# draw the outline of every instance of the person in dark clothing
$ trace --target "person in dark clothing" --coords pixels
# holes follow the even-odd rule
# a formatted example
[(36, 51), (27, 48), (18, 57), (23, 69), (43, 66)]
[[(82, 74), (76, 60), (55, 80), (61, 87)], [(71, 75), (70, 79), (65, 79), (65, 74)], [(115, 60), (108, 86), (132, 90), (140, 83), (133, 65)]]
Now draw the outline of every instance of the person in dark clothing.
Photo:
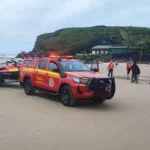
[(140, 73), (140, 69), (138, 65), (137, 65), (135, 61), (131, 67), (132, 73), (132, 74), (131, 82), (133, 83), (134, 82), (138, 83), (138, 77)]

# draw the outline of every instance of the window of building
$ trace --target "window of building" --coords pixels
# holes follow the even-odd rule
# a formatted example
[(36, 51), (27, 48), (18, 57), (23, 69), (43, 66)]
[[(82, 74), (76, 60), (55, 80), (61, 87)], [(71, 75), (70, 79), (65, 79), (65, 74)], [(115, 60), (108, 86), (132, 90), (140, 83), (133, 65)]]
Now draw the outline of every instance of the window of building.
[(50, 71), (55, 71), (59, 70), (59, 69), (56, 63), (52, 62), (50, 62), (48, 69)]
[(41, 60), (40, 60), (38, 64), (38, 68), (44, 70), (46, 70), (46, 65), (47, 67), (48, 60), (43, 60), (45, 59)]
[(101, 55), (105, 54), (104, 53), (103, 49), (101, 52)]
[(106, 56), (108, 53), (107, 49), (105, 52)]
[(95, 51), (92, 51), (92, 54), (95, 54)]
[(99, 50), (97, 50), (96, 54), (99, 55)]

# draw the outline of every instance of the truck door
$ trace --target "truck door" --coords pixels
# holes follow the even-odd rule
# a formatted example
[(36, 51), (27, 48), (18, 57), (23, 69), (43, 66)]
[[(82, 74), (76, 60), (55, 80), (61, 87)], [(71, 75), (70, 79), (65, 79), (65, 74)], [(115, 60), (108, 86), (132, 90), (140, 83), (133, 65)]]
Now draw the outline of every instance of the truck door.
[(98, 73), (100, 72), (99, 65), (98, 61), (93, 61), (91, 65), (91, 70)]
[(60, 79), (61, 79), (59, 72), (59, 68), (57, 64), (55, 62), (51, 61), (50, 62), (48, 66), (48, 70), (46, 76), (45, 82), (46, 88), (47, 89), (51, 91), (58, 92), (59, 87), (60, 83)]
[(35, 86), (39, 88), (45, 89), (46, 88), (45, 83), (46, 71), (48, 63), (48, 60), (46, 59), (43, 59), (39, 60), (39, 61), (35, 70), (34, 75)]

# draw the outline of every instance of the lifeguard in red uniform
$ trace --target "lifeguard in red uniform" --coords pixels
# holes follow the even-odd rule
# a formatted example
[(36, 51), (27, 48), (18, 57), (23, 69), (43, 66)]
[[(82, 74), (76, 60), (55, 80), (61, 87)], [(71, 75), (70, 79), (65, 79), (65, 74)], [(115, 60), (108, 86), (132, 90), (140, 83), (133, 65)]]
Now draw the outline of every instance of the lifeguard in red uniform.
[(108, 71), (108, 76), (109, 78), (111, 74), (111, 78), (113, 75), (114, 65), (113, 61), (111, 61), (108, 66), (107, 68), (109, 72)]
[(130, 62), (128, 61), (126, 65), (127, 72), (127, 76), (129, 76), (131, 70), (131, 66), (132, 66)]

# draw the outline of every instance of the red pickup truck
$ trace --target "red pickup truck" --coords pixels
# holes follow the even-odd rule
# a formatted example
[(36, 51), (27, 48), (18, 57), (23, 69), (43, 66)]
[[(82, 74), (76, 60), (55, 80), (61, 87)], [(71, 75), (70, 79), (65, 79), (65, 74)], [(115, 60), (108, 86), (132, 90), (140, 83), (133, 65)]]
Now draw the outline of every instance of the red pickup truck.
[(53, 94), (57, 94), (60, 96), (62, 103), (66, 106), (71, 106), (75, 105), (76, 101), (79, 100), (88, 100), (86, 99), (93, 100), (99, 103), (103, 103), (105, 100), (110, 99), (114, 96), (115, 92), (115, 79), (113, 78), (109, 78), (103, 74), (100, 73), (98, 68), (99, 68), (99, 64), (95, 65), (98, 66), (93, 68), (93, 67), (90, 68), (80, 61), (74, 59), (70, 56), (52, 56), (48, 57), (28, 57), (23, 60), (23, 64), (20, 68), (20, 83), (23, 85), (25, 93), (28, 95), (32, 95), (34, 94), (36, 89), (40, 89), (48, 91), (52, 93)]

